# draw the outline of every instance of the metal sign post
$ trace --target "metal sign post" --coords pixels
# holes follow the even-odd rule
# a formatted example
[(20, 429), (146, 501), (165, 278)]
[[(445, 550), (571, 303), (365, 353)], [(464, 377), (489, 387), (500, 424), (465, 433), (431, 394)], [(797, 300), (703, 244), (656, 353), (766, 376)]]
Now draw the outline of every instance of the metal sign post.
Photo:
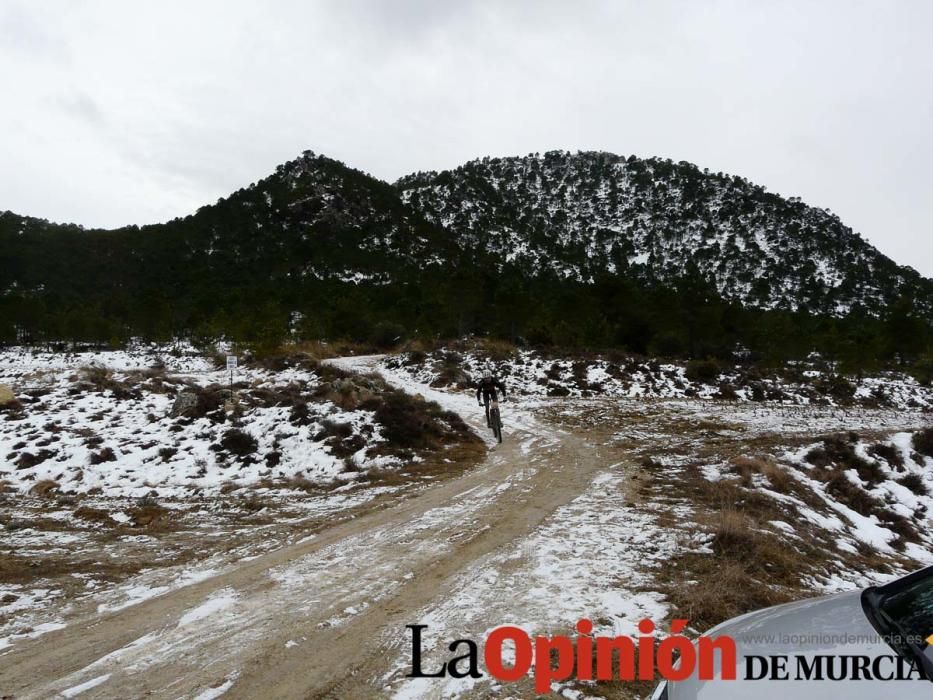
[(234, 374), (237, 367), (237, 357), (234, 355), (226, 355), (226, 367), (229, 374), (230, 400), (232, 405), (233, 397), (233, 384)]

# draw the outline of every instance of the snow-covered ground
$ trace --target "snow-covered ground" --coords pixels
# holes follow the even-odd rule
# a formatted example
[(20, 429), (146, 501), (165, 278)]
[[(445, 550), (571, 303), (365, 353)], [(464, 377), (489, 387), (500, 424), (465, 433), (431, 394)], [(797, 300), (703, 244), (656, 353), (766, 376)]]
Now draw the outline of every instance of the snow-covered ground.
[[(243, 366), (234, 372), (236, 408), (228, 412), (223, 405), (231, 376), (226, 370), (215, 370), (206, 358), (187, 354), (159, 353), (147, 348), (142, 350), (71, 354), (32, 353), (18, 348), (0, 353), (0, 384), (11, 386), (22, 408), (0, 412), (0, 480), (9, 489), (26, 493), (42, 482), (55, 482), (60, 493), (86, 493), (135, 498), (150, 495), (167, 499), (216, 494), (223, 488), (302, 479), (317, 484), (353, 481), (369, 470), (396, 467), (405, 461), (389, 454), (379, 454), (378, 447), (386, 442), (372, 410), (339, 407), (324, 385), (329, 381), (313, 370), (298, 367), (277, 371)], [(178, 393), (200, 390), (211, 390), (204, 400), (215, 402), (195, 417), (172, 417), (170, 413)]]
[[(496, 625), (513, 624), (539, 634), (567, 633), (581, 617), (593, 620), (598, 634), (632, 634), (643, 617), (663, 624), (675, 611), (659, 575), (683, 554), (716, 557), (696, 483), (731, 486), (744, 502), (771, 503), (766, 518), (750, 513), (761, 533), (793, 546), (798, 541), (822, 548), (824, 560), (795, 590), (796, 596), (856, 588), (932, 562), (929, 510), (933, 505), (933, 459), (919, 435), (929, 419), (920, 406), (903, 410), (691, 398), (653, 372), (654, 393), (630, 395), (610, 369), (587, 366), (586, 380), (621, 393), (579, 388), (580, 367), (566, 360), (563, 380), (540, 358), (527, 357), (504, 375), (513, 395), (503, 408), (507, 442), (498, 447), (485, 429), (473, 394), (438, 381), (439, 369), (389, 357), (341, 358), (312, 369), (240, 369), (242, 412), (237, 426), (257, 442), (251, 460), (211, 451), (230, 427), (230, 418), (173, 419), (165, 416), (180, 389), (223, 384), (227, 375), (194, 356), (149, 374), (153, 355), (133, 353), (68, 360), (14, 353), (0, 357), (0, 383), (12, 384), (23, 401), (23, 413), (0, 417), (3, 454), (15, 453), (1, 477), (17, 498), (48, 477), (61, 484), (57, 499), (32, 499), (42, 511), (30, 527), (9, 526), (26, 517), (20, 503), (3, 502), (5, 551), (25, 557), (72, 553), (104, 562), (180, 554), (179, 541), (208, 542), (231, 537), (231, 546), (167, 567), (146, 566), (112, 584), (84, 571), (64, 579), (0, 583), (0, 642), (0, 670), (3, 654), (72, 623), (74, 609), (114, 614), (181, 593), (184, 586), (220, 580), (206, 595), (175, 610), (173, 620), (59, 681), (65, 697), (108, 688), (190, 655), (192, 668), (210, 662), (215, 679), (211, 687), (177, 697), (221, 697), (252, 669), (237, 654), (281, 634), (277, 655), (306, 654), (312, 643), (358, 634), (378, 641), (377, 696), (409, 699), (491, 694), (509, 698), (511, 690), (467, 679), (417, 680), (406, 678), (411, 658), (402, 622), (427, 624), (425, 666), (434, 667), (451, 639), (481, 639)], [(423, 508), (363, 525), (338, 539), (311, 548), (319, 535), (282, 529), (310, 518), (321, 524), (394, 489), (343, 476), (347, 457), (334, 454), (332, 442), (314, 441), (312, 426), (328, 418), (348, 424), (367, 440), (348, 456), (361, 472), (376, 467), (384, 437), (372, 411), (343, 408), (315, 391), (333, 380), (326, 365), (354, 373), (380, 372), (390, 386), (438, 403), (474, 425), (490, 447), (488, 462), (463, 476), (476, 482), (432, 502), (430, 487), (418, 492), (429, 500)], [(275, 497), (276, 518), (240, 520), (221, 499), (229, 481), (263, 500)], [(153, 493), (180, 528), (166, 535), (127, 527), (137, 515), (138, 497)], [(91, 522), (75, 528), (75, 505), (66, 492), (91, 509), (104, 510), (117, 525), (109, 530)], [(273, 487), (272, 481), (296, 476), (340, 486), (326, 492)], [(237, 573), (262, 554), (278, 554), (291, 545), (297, 551), (251, 577)], [(310, 423), (294, 425), (291, 405), (270, 405), (259, 396), (302, 397)], [(59, 450), (33, 467), (15, 468), (22, 452)], [(89, 383), (87, 366), (105, 365), (107, 383)], [(457, 364), (461, 372), (480, 372), (485, 360), (467, 357)], [(109, 446), (115, 460), (89, 464), (89, 456)], [(166, 461), (146, 440), (178, 449)], [(275, 465), (263, 459), (277, 443), (281, 456)], [(547, 383), (562, 381), (567, 393), (549, 391)], [(208, 464), (184, 471), (201, 454)], [(563, 687), (566, 697), (579, 697), (578, 688)], [(87, 446), (88, 430), (103, 441)], [(370, 618), (393, 624), (372, 629)], [(87, 483), (102, 486), (89, 496)]]
[(438, 387), (462, 385), (474, 380), (488, 368), (503, 380), (510, 391), (523, 395), (563, 397), (665, 398), (713, 399), (742, 402), (779, 403), (783, 405), (863, 406), (896, 409), (933, 410), (933, 387), (922, 386), (909, 376), (893, 373), (854, 380), (839, 377), (822, 369), (800, 366), (793, 374), (794, 378), (766, 375), (739, 366), (705, 367), (710, 376), (697, 377), (687, 365), (623, 357), (611, 359), (601, 356), (567, 358), (547, 356), (532, 350), (516, 350), (503, 359), (501, 355), (490, 357), (479, 344), (474, 350), (443, 349), (430, 353), (407, 353), (386, 359), (385, 366), (397, 372), (409, 375), (419, 383)]

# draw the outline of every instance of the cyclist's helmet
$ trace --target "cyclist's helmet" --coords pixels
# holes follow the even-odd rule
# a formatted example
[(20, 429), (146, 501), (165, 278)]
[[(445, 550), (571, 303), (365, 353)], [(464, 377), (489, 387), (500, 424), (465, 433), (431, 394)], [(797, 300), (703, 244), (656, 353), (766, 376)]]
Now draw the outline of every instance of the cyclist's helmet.
[(484, 379), (488, 379), (492, 378), (492, 372), (489, 370), (484, 370), (482, 375)]

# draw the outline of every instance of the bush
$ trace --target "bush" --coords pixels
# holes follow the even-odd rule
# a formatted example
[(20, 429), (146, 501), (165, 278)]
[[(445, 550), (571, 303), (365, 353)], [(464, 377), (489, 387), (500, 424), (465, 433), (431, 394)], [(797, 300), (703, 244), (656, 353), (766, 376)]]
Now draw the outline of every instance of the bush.
[(90, 455), (89, 462), (92, 465), (96, 465), (108, 462), (116, 461), (117, 458), (112, 448), (106, 447), (99, 451)]
[(882, 509), (877, 512), (877, 516), (884, 526), (894, 532), (899, 536), (900, 540), (894, 543), (895, 548), (902, 549), (904, 541), (917, 543), (920, 542), (920, 537), (915, 527), (911, 521), (903, 516), (887, 509)]
[(883, 443), (876, 443), (869, 449), (869, 453), (873, 456), (884, 460), (890, 465), (898, 470), (902, 470), (904, 466), (904, 461), (900, 452), (895, 446)]
[(919, 384), (926, 386), (930, 386), (933, 382), (933, 353), (917, 361), (913, 366), (910, 373)]
[(77, 518), (91, 522), (95, 522), (103, 524), (107, 526), (115, 526), (116, 523), (106, 510), (85, 506), (83, 506), (76, 509), (73, 514)]
[(835, 498), (856, 512), (864, 516), (868, 516), (883, 509), (881, 502), (869, 494), (860, 486), (851, 481), (843, 472), (834, 475), (827, 484), (826, 491)]
[(814, 388), (821, 394), (843, 403), (848, 403), (853, 399), (856, 389), (855, 385), (850, 382), (844, 377), (840, 375), (833, 375), (828, 377), (820, 379), (814, 383)]
[(383, 350), (395, 347), (405, 339), (406, 332), (404, 327), (396, 323), (385, 321), (381, 321), (374, 326), (372, 333), (370, 337), (370, 342), (378, 348)]
[(60, 490), (60, 486), (55, 480), (41, 480), (32, 487), (29, 492), (32, 495), (44, 498), (48, 498), (53, 496)]
[(133, 527), (147, 527), (157, 523), (165, 518), (169, 511), (153, 501), (144, 503), (142, 499), (137, 507), (129, 511)]
[(17, 470), (27, 469), (38, 465), (57, 454), (51, 450), (42, 449), (36, 454), (24, 451), (15, 462)]
[(506, 341), (496, 340), (486, 340), (482, 348), (486, 355), (491, 361), (498, 362), (504, 362), (513, 359), (517, 353), (517, 348), (512, 344)]
[(929, 494), (929, 491), (922, 476), (916, 473), (910, 473), (897, 480), (898, 483), (919, 496), (925, 496)]
[(712, 384), (717, 380), (721, 372), (720, 364), (715, 360), (710, 358), (703, 360), (695, 360), (688, 363), (685, 369), (685, 374), (688, 379), (693, 382), (698, 383)]
[(436, 403), (413, 397), (403, 392), (392, 390), (363, 404), (362, 408), (374, 411), (374, 418), (382, 426), (382, 434), (393, 448), (402, 449), (433, 448), (451, 441), (452, 437), (462, 439), (471, 434), (468, 428), (457, 414), (444, 410)]
[(220, 447), (224, 450), (240, 457), (245, 457), (254, 454), (258, 447), (257, 441), (249, 434), (237, 428), (233, 428), (226, 431), (220, 441)]

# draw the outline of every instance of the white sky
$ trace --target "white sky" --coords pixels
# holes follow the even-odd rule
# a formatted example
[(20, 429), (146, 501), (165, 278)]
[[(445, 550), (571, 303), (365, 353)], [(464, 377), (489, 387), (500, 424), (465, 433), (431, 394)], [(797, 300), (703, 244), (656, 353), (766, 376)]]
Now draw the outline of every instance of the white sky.
[(830, 209), (894, 260), (933, 275), (933, 2), (914, 0), (817, 2), (593, 1), (342, 0), (306, 2), (44, 0), (40, 2), (0, 0), (0, 209), (93, 227), (150, 223), (184, 215), (272, 172), (275, 166), (309, 148), (391, 181), (411, 171), (448, 168), (483, 155), (517, 155), (560, 148), (667, 157), (747, 177), (773, 191)]

